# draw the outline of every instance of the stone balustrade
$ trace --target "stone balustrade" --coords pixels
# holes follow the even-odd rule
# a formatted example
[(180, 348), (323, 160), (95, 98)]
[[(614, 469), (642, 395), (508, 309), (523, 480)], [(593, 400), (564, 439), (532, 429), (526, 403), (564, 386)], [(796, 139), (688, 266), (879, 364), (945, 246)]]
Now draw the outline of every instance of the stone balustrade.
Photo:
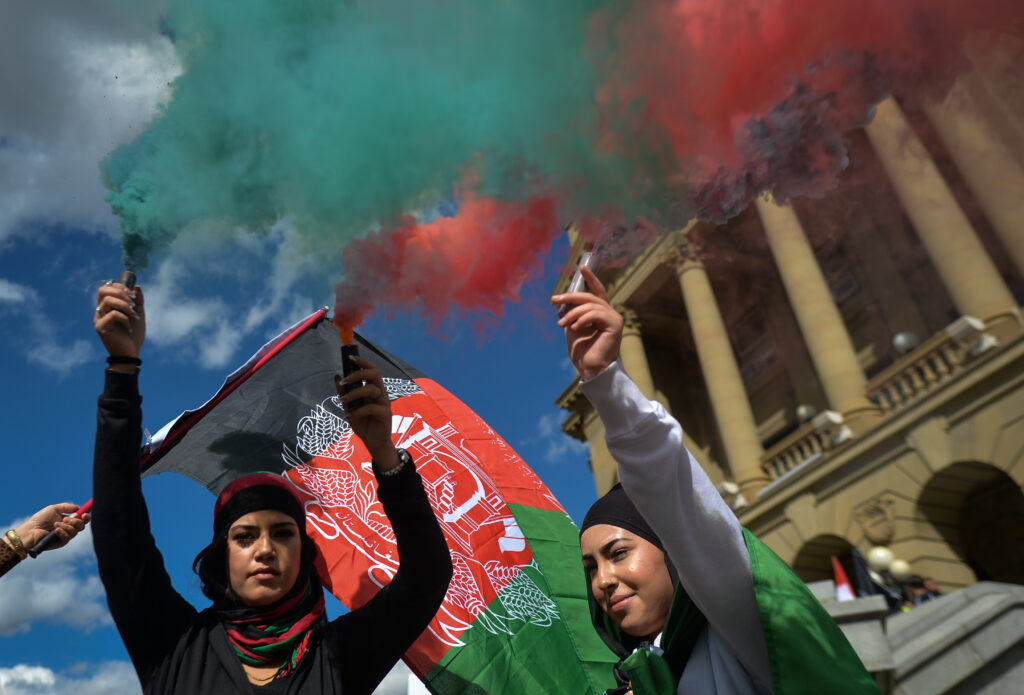
[(961, 371), (969, 361), (998, 344), (994, 338), (985, 332), (985, 323), (971, 316), (964, 316), (896, 362), (869, 381), (867, 389), (868, 399), (887, 413), (897, 411), (945, 382)]
[(834, 411), (824, 411), (769, 449), (761, 459), (761, 468), (773, 482), (790, 471), (807, 462), (819, 459), (836, 446), (852, 437), (852, 433), (845, 425), (841, 414)]

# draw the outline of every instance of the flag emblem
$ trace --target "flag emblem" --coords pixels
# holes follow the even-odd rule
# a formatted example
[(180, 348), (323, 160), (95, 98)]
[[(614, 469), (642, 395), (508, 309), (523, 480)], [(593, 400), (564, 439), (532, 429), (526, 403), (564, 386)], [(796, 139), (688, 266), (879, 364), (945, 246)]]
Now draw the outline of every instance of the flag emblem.
[[(540, 590), (531, 575), (541, 574), (522, 532), (496, 486), (460, 433), (414, 381), (390, 378), (385, 380), (394, 413), (392, 431), (396, 445), (408, 449), (423, 479), (428, 497), (449, 544), (455, 573), (442, 608), (420, 646), (427, 655), (439, 656), (450, 646), (464, 646), (459, 637), (475, 621), (492, 633), (512, 634), (515, 620), (544, 626), (559, 618), (556, 605)], [(307, 523), (325, 542), (343, 538), (343, 544), (321, 543), (328, 566), (340, 564), (361, 569), (368, 579), (350, 598), (356, 604), (362, 604), (391, 579), (398, 568), (397, 542), (374, 491), (376, 486), (368, 453), (349, 427), (337, 396), (330, 396), (299, 421), (294, 447), (286, 447), (282, 456), (291, 469), (285, 473), (313, 498), (306, 502)], [(515, 455), (506, 448), (503, 463)]]

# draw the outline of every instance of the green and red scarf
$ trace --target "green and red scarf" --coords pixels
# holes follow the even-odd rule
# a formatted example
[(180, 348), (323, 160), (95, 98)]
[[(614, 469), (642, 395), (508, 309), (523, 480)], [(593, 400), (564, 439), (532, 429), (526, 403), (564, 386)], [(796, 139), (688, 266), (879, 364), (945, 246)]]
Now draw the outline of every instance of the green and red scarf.
[(253, 666), (265, 666), (284, 661), (274, 678), (285, 676), (296, 669), (308, 652), (317, 629), (326, 623), (323, 589), (315, 575), (304, 582), (297, 582), (296, 587), (289, 595), (277, 603), (267, 607), (244, 606), (215, 609), (226, 631), (234, 651), (243, 663)]

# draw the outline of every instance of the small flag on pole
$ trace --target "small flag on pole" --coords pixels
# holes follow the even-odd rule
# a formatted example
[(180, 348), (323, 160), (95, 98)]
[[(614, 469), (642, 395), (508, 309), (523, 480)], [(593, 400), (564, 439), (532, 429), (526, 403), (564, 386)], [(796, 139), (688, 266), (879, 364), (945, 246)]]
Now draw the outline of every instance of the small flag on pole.
[(856, 598), (849, 580), (844, 569), (836, 556), (831, 556), (832, 565), (833, 567), (836, 596), (836, 600), (841, 602), (852, 600)]

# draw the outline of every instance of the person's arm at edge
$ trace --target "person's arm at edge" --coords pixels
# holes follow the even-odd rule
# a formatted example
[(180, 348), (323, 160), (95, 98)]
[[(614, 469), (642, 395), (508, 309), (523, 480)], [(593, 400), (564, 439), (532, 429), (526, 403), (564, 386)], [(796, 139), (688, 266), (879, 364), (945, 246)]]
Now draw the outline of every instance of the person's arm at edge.
[[(56, 531), (57, 540), (48, 549), (53, 550), (64, 546), (78, 533), (84, 529), (85, 524), (89, 521), (90, 515), (86, 514), (81, 518), (69, 516), (78, 510), (78, 506), (71, 503), (57, 503), (43, 508), (12, 530), (16, 539), (22, 544), (22, 552), (29, 551), (52, 530)], [(23, 559), (13, 541), (4, 534), (0, 538), (0, 576), (4, 575)]]

